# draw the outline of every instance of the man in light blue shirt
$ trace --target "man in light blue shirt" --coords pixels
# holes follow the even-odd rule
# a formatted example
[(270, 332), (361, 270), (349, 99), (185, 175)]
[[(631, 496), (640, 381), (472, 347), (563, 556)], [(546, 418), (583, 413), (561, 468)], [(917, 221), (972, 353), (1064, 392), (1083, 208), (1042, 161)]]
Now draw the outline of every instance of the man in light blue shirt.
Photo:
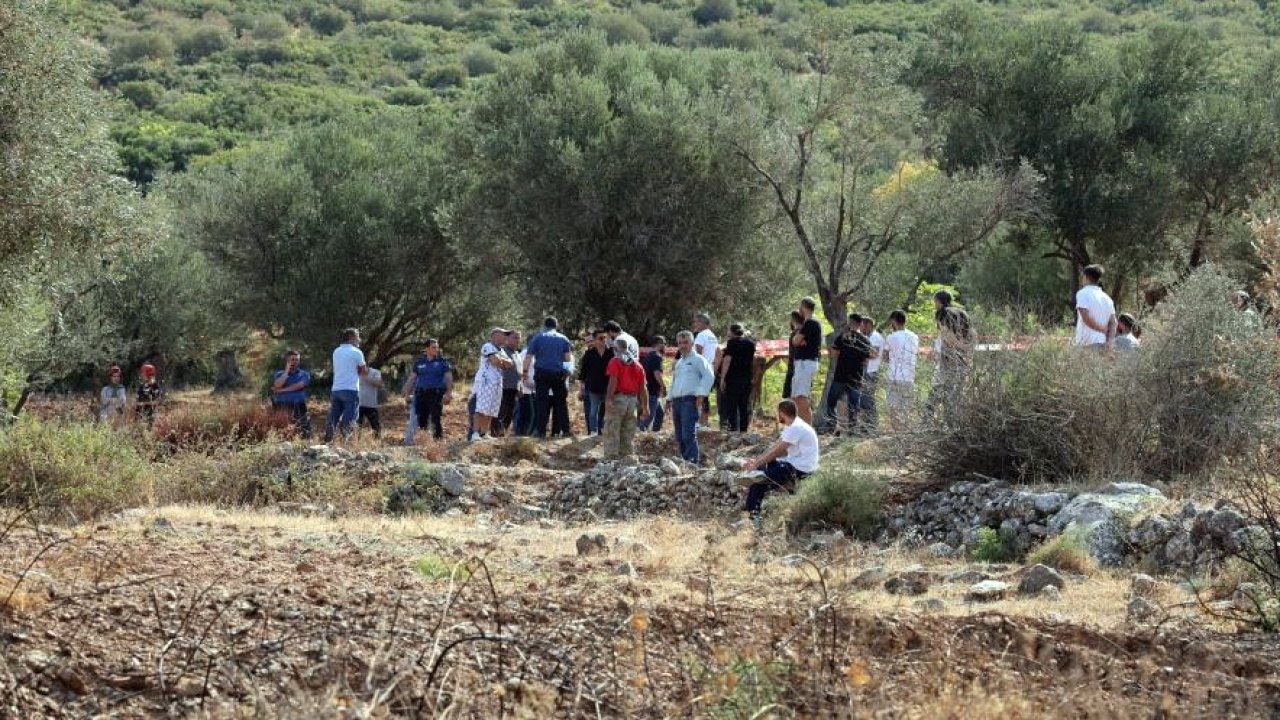
[(347, 328), (342, 335), (342, 344), (333, 351), (332, 359), (333, 369), (333, 382), (331, 392), (331, 407), (325, 433), (325, 443), (333, 441), (335, 428), (339, 429), (344, 439), (349, 439), (354, 432), (359, 410), (360, 377), (368, 372), (363, 353), (359, 350), (360, 338), (358, 330), (354, 328)]
[(676, 335), (678, 353), (674, 364), (668, 397), (676, 439), (683, 459), (691, 463), (699, 464), (701, 457), (696, 435), (696, 429), (701, 407), (715, 382), (714, 370), (705, 358), (694, 350), (694, 337), (690, 331), (684, 330)]

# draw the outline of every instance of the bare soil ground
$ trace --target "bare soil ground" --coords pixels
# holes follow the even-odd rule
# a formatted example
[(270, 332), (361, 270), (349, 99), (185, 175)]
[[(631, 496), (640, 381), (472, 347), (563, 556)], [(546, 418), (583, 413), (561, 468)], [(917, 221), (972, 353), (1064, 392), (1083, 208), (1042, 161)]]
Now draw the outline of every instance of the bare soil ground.
[[(197, 506), (170, 506), (134, 510), (108, 520), (69, 528), (0, 527), (0, 553), (10, 574), (0, 576), (0, 717), (240, 717), (295, 718), (429, 717), (575, 717), (1174, 718), (1280, 717), (1280, 643), (1206, 619), (1172, 580), (1152, 599), (1164, 610), (1156, 621), (1134, 625), (1125, 618), (1130, 591), (1126, 572), (1070, 577), (1060, 599), (1015, 597), (992, 605), (965, 601), (967, 582), (944, 579), (963, 568), (1009, 577), (1018, 569), (974, 565), (897, 548), (842, 542), (808, 553), (775, 531), (759, 537), (720, 518), (657, 517), (584, 523), (529, 519), (501, 507), (453, 517), (352, 514), (335, 518)], [(471, 445), (456, 441), (395, 452), (476, 463), (475, 483), (509, 489), (520, 503), (537, 503), (565, 473), (591, 466), (592, 439), (530, 447), (513, 440)], [(938, 579), (924, 596), (889, 595), (866, 569), (892, 571), (917, 565)], [(580, 556), (576, 540), (598, 532), (609, 540), (606, 552)], [(641, 438), (642, 455), (672, 454), (666, 436)], [(705, 440), (712, 449), (730, 441), (711, 432)]]
[[(9, 598), (0, 647), (0, 707), (13, 717), (263, 716), (270, 717), (454, 716), (970, 717), (999, 713), (1014, 717), (1268, 717), (1280, 712), (1280, 649), (1273, 641), (1199, 625), (1189, 613), (1152, 627), (1125, 625), (1123, 580), (1102, 575), (1069, 585), (1058, 604), (1032, 599), (991, 606), (964, 604), (946, 587), (931, 595), (948, 600), (943, 613), (923, 613), (909, 601), (852, 582), (869, 562), (906, 563), (913, 558), (847, 545), (792, 566), (778, 548), (727, 528), (662, 517), (586, 528), (509, 523), (500, 518), (328, 519), (176, 507), (65, 533), (11, 532), (0, 552), (26, 556), (42, 550), (29, 576)], [(579, 557), (573, 541), (585, 528), (615, 539), (607, 556)]]

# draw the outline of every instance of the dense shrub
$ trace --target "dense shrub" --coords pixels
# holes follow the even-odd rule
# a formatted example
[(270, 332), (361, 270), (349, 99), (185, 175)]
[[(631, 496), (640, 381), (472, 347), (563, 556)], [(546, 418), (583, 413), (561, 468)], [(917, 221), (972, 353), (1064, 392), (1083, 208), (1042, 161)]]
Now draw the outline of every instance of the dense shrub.
[(169, 59), (173, 56), (174, 50), (173, 42), (165, 35), (155, 32), (126, 33), (114, 40), (111, 52), (111, 60), (113, 65), (119, 65), (148, 60), (161, 61)]
[(593, 21), (594, 25), (605, 33), (608, 43), (614, 45), (629, 43), (636, 44), (644, 44), (650, 41), (649, 30), (640, 22), (632, 16), (619, 13), (610, 13), (597, 16)]
[(179, 407), (168, 410), (158, 417), (153, 428), (154, 438), (172, 450), (211, 450), (221, 448), (237, 448), (291, 435), (294, 429), (287, 414), (274, 412), (259, 401), (240, 401), (213, 406)]
[(290, 34), (291, 28), (287, 20), (278, 13), (266, 13), (255, 19), (252, 30), (252, 35), (254, 39), (262, 41), (279, 40)]
[(463, 63), (466, 68), (468, 77), (478, 77), (496, 72), (504, 57), (503, 54), (486, 45), (479, 44), (468, 48), (463, 55)]
[(164, 87), (157, 82), (145, 80), (143, 81), (134, 81), (122, 82), (116, 86), (122, 97), (140, 109), (154, 109), (159, 103), (165, 92)]
[(439, 89), (465, 86), (467, 79), (467, 69), (459, 64), (448, 64), (426, 69), (423, 73), (419, 81), (423, 86)]
[(1142, 350), (1136, 355), (1107, 358), (1096, 352), (1071, 348), (1065, 338), (1046, 338), (1025, 352), (978, 352), (967, 385), (950, 406), (941, 409), (916, 444), (914, 456), (933, 476), (945, 480), (982, 476), (1017, 481), (1051, 481), (1081, 477), (1172, 477), (1205, 474), (1222, 461), (1251, 451), (1266, 436), (1279, 408), (1275, 380), (1280, 374), (1280, 357), (1270, 331), (1254, 316), (1235, 311), (1226, 300), (1234, 283), (1213, 268), (1202, 268), (1177, 287), (1147, 322)]
[(737, 13), (737, 5), (735, 0), (701, 0), (693, 11), (693, 18), (701, 25), (708, 25), (733, 19)]
[(1027, 564), (1043, 564), (1059, 570), (1087, 574), (1096, 569), (1096, 563), (1090, 553), (1085, 533), (1077, 528), (1073, 528), (1067, 532), (1050, 539), (1027, 554)]
[(781, 503), (787, 515), (788, 528), (794, 533), (813, 527), (832, 527), (842, 530), (851, 536), (866, 540), (872, 539), (880, 529), (883, 518), (883, 479), (878, 475), (858, 471), (846, 466), (827, 468), (799, 482), (795, 495), (785, 499)]
[(176, 49), (179, 57), (184, 63), (193, 63), (230, 47), (231, 40), (228, 34), (221, 28), (210, 26), (203, 26), (181, 36), (178, 41)]
[(311, 28), (317, 33), (323, 35), (334, 35), (342, 31), (348, 24), (349, 16), (340, 9), (331, 7), (323, 7), (312, 13), (308, 21)]
[(0, 501), (7, 505), (29, 509), (39, 518), (86, 520), (144, 502), (148, 496), (146, 460), (128, 437), (105, 426), (93, 424), (42, 422), (29, 417), (0, 431)]
[(384, 97), (384, 101), (389, 105), (412, 106), (421, 106), (429, 104), (435, 95), (432, 91), (419, 87), (396, 87), (388, 90)]

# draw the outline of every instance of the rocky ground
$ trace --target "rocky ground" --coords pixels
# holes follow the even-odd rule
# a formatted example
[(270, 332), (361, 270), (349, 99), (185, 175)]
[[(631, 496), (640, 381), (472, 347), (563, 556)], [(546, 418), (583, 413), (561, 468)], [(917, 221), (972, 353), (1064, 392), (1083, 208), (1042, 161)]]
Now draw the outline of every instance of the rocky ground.
[[(641, 437), (637, 457), (624, 464), (601, 464), (592, 438), (543, 444), (515, 440), (407, 449), (373, 443), (354, 449), (289, 446), (288, 477), (324, 469), (389, 484), (414, 512), (396, 517), (296, 499), (253, 510), (199, 506), (146, 507), (71, 529), (14, 525), (0, 532), (0, 716), (25, 717), (689, 717), (1151, 717), (1273, 717), (1280, 714), (1280, 645), (1250, 628), (1222, 621), (1206, 603), (1239, 603), (1231, 588), (1206, 599), (1182, 579), (1250, 530), (1233, 509), (1142, 486), (1030, 489), (981, 484), (910, 493), (911, 477), (895, 477), (887, 533), (875, 543), (861, 543), (815, 528), (790, 539), (775, 526), (759, 536), (738, 525), (731, 464), (768, 444), (766, 437), (706, 434), (707, 466), (678, 464), (668, 437)], [(1093, 560), (1073, 569), (972, 560), (980, 526), (991, 528), (1019, 551), (1065, 533), (1078, 533)], [(843, 463), (878, 456), (872, 448), (841, 455)]]

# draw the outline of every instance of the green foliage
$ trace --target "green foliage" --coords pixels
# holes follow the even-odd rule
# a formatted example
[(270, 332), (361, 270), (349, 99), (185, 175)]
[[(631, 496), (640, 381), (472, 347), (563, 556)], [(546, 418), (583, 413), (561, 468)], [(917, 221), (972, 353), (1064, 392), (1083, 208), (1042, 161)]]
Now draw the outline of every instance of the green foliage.
[(313, 12), (307, 22), (313, 30), (322, 35), (336, 35), (345, 29), (350, 19), (347, 13), (337, 8), (331, 7), (322, 7)]
[(1028, 564), (1043, 564), (1059, 570), (1080, 573), (1089, 573), (1097, 566), (1088, 549), (1085, 533), (1082, 529), (1073, 527), (1068, 531), (1049, 540), (1029, 552), (1026, 560)]
[(760, 714), (767, 708), (776, 708), (787, 689), (792, 667), (785, 662), (735, 658), (727, 669), (733, 680), (728, 691), (708, 710), (707, 717), (717, 720), (734, 720), (773, 716)]
[(122, 97), (140, 109), (155, 109), (166, 92), (162, 85), (153, 81), (147, 80), (145, 81), (130, 81), (121, 83), (116, 87)]
[(484, 85), (470, 110), (466, 163), (475, 173), (476, 182), (453, 217), (455, 233), (494, 241), (521, 289), (523, 307), (552, 309), (572, 327), (614, 316), (639, 336), (688, 322), (690, 307), (707, 307), (740, 316), (764, 300), (750, 289), (768, 286), (785, 263), (769, 261), (771, 246), (754, 230), (761, 211), (758, 190), (729, 147), (712, 142), (707, 131), (716, 118), (702, 102), (719, 78), (746, 69), (733, 54), (684, 54), (672, 50), (609, 45), (598, 35), (577, 34), (512, 61), (504, 68), (504, 82)]
[(486, 320), (482, 309), (490, 306), (494, 285), (484, 281), (483, 257), (473, 253), (474, 238), (448, 237), (437, 219), (454, 188), (438, 120), (429, 114), (387, 114), (374, 120), (348, 119), (294, 134), (285, 145), (235, 158), (225, 167), (206, 167), (175, 189), (175, 197), (188, 206), (182, 228), (187, 238), (198, 244), (239, 289), (229, 300), (231, 314), (267, 331), (285, 333), (305, 349), (327, 352), (340, 328), (353, 325), (362, 328), (367, 356), (376, 363), (415, 349), (418, 340), (431, 334), (446, 344), (460, 337), (473, 337)]
[(148, 466), (145, 459), (123, 434), (101, 425), (45, 423), (25, 417), (18, 423), (0, 429), (0, 503), (33, 511), (38, 517), (85, 521), (147, 501)]
[(185, 63), (195, 63), (221, 51), (225, 50), (231, 46), (231, 39), (226, 31), (219, 27), (211, 26), (202, 26), (183, 34), (177, 42), (176, 50), (179, 58)]
[(781, 501), (788, 518), (788, 527), (795, 531), (814, 525), (841, 529), (851, 536), (864, 540), (873, 539), (880, 529), (883, 521), (883, 478), (877, 474), (843, 466), (825, 468), (799, 482), (795, 495)]
[(393, 514), (431, 513), (438, 512), (447, 504), (448, 497), (437, 481), (438, 468), (424, 462), (409, 463), (403, 472), (403, 481), (386, 487), (383, 508), (386, 513)]
[(1011, 562), (1018, 559), (1015, 543), (1015, 536), (1011, 533), (1004, 533), (994, 528), (988, 527), (980, 527), (977, 531), (977, 542), (971, 550), (971, 554), (974, 559), (982, 562), (995, 563)]
[(437, 555), (428, 555), (418, 558), (414, 565), (415, 571), (422, 577), (430, 581), (435, 581), (452, 579), (461, 581), (468, 579), (471, 575), (470, 568), (464, 563), (453, 563)]
[(171, 59), (174, 53), (174, 44), (168, 36), (157, 32), (139, 32), (122, 34), (112, 41), (111, 59), (114, 64), (120, 64), (143, 61), (154, 61), (161, 62)]
[(708, 25), (735, 19), (738, 9), (736, 0), (700, 0), (698, 4), (693, 11), (693, 18), (701, 25)]
[(288, 21), (281, 15), (277, 13), (265, 13), (255, 19), (252, 29), (252, 35), (255, 40), (264, 41), (279, 40), (287, 36), (292, 29)]
[(1235, 283), (1211, 266), (1200, 269), (1179, 285), (1145, 322), (1147, 340), (1135, 357), (1108, 358), (1097, 352), (1077, 349), (1050, 337), (1021, 352), (978, 353), (963, 392), (936, 418), (934, 431), (920, 439), (914, 456), (937, 478), (969, 477), (975, 474), (1015, 481), (1054, 481), (1081, 478), (1208, 476), (1220, 463), (1245, 456), (1267, 436), (1270, 420), (1280, 409), (1275, 377), (1280, 377), (1280, 362), (1269, 331), (1253, 316), (1236, 311), (1225, 301)]

